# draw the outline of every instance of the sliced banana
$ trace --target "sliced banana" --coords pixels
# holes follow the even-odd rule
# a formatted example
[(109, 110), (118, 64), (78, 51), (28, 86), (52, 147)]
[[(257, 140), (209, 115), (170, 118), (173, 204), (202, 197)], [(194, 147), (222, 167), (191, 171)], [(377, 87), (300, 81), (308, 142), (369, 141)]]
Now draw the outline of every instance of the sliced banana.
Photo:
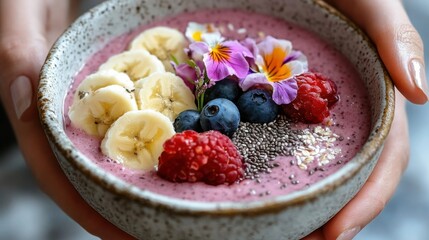
[(74, 103), (71, 107), (68, 114), (73, 126), (83, 130), (90, 135), (101, 137), (104, 137), (105, 133), (112, 123), (126, 112), (138, 109), (135, 98), (133, 93), (129, 93), (124, 87), (117, 85), (106, 86), (95, 91), (91, 94)]
[(126, 73), (133, 82), (140, 79), (146, 77), (155, 72), (165, 72), (165, 68), (162, 62), (155, 56), (151, 54), (147, 51), (142, 49), (135, 50), (125, 51), (119, 54), (115, 55), (111, 57), (103, 64), (99, 68), (99, 70), (105, 70), (112, 69), (121, 72)]
[(166, 140), (172, 137), (175, 133), (173, 125), (167, 117), (160, 113), (152, 110), (140, 110), (136, 111), (131, 111), (126, 113), (115, 122), (108, 131), (101, 144), (101, 149), (104, 154), (116, 162), (121, 163), (128, 167), (135, 169), (151, 170), (157, 165), (159, 157), (163, 150), (163, 145)]
[(140, 110), (151, 109), (157, 111), (165, 115), (172, 121), (174, 121), (178, 114), (185, 110), (192, 109), (196, 110), (195, 98), (192, 92), (185, 84), (181, 78), (169, 72), (163, 73), (155, 73), (147, 77), (140, 80), (135, 83), (136, 90), (135, 90), (137, 102)]
[(152, 54), (158, 57), (163, 63), (166, 70), (170, 72), (174, 72), (172, 65), (171, 67), (172, 55), (180, 63), (186, 62), (188, 58), (185, 52), (185, 48), (187, 47), (187, 41), (184, 35), (179, 31), (175, 29), (163, 26), (159, 26), (144, 31), (135, 38), (131, 43), (129, 49), (144, 49), (148, 51)]
[(86, 96), (90, 95), (97, 90), (104, 87), (112, 85), (118, 85), (123, 87), (130, 93), (134, 91), (134, 83), (130, 79), (127, 74), (115, 71), (115, 70), (110, 69), (106, 70), (99, 71), (86, 77), (79, 85), (74, 96), (74, 103), (80, 100)]

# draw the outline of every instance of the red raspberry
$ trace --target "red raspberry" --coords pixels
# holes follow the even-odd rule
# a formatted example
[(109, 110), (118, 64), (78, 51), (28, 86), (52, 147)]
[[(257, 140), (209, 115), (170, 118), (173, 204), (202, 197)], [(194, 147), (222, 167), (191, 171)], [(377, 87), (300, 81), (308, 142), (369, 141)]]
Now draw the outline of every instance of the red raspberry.
[(318, 73), (307, 72), (297, 76), (295, 78), (298, 84), (298, 94), (295, 100), (289, 104), (283, 105), (283, 109), (286, 114), (294, 120), (306, 123), (320, 123), (331, 114), (329, 112), (329, 107), (333, 106), (339, 99), (335, 83), (331, 80)]
[(158, 175), (167, 180), (174, 182), (193, 182), (202, 181), (211, 185), (217, 185), (226, 183), (231, 184), (243, 177), (244, 173), (242, 157), (238, 152), (235, 146), (229, 138), (217, 131), (209, 131), (202, 133), (198, 133), (192, 130), (188, 130), (181, 133), (178, 133), (164, 143), (164, 150), (159, 159), (158, 168)]

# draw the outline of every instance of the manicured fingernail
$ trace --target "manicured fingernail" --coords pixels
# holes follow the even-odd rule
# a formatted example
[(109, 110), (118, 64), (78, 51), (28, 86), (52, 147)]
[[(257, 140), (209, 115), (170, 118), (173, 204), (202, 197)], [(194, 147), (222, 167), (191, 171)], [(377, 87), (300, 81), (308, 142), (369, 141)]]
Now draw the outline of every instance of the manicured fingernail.
[(352, 228), (347, 230), (340, 234), (340, 236), (336, 239), (339, 240), (351, 240), (360, 232), (361, 228), (359, 227), (354, 227), (356, 228)]
[(412, 59), (409, 64), (409, 68), (410, 74), (414, 82), (419, 89), (426, 95), (426, 99), (428, 99), (429, 90), (428, 88), (424, 65), (421, 60), (417, 59)]
[(14, 80), (11, 85), (10, 88), (12, 100), (17, 118), (20, 119), (25, 111), (31, 106), (32, 100), (32, 86), (31, 82), (29, 78), (25, 76), (20, 76)]

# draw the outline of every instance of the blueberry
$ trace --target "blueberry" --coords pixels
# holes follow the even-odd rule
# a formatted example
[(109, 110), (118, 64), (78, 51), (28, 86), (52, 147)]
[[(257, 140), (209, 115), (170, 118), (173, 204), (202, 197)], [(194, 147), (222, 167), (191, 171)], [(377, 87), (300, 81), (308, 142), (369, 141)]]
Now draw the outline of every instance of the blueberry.
[(267, 123), (271, 122), (276, 119), (279, 112), (279, 107), (273, 100), (270, 93), (263, 89), (253, 89), (241, 95), (237, 102), (237, 106), (240, 112), (242, 120), (246, 122), (257, 123)]
[(200, 114), (198, 111), (194, 110), (186, 110), (182, 112), (175, 118), (174, 125), (173, 123), (176, 132), (182, 132), (186, 130), (193, 130), (198, 132), (202, 132), (202, 129), (200, 123)]
[(207, 103), (212, 100), (218, 98), (225, 98), (233, 102), (235, 102), (242, 93), (241, 89), (238, 84), (238, 81), (231, 79), (226, 78), (220, 81), (216, 82), (217, 83), (213, 86), (207, 89), (205, 93), (205, 103)]
[(204, 131), (215, 130), (220, 132), (232, 138), (233, 133), (237, 130), (240, 120), (240, 114), (238, 109), (235, 104), (231, 101), (227, 99), (223, 98), (217, 98), (207, 103), (203, 108), (200, 115), (200, 120), (201, 126)]

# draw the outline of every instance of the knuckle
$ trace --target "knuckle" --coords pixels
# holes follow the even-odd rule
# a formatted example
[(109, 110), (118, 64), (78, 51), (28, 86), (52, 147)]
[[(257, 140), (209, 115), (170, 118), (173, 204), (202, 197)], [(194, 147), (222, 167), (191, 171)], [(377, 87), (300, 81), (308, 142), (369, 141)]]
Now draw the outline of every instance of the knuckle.
[(41, 61), (43, 61), (42, 56), (43, 50), (44, 52), (43, 44), (46, 44), (44, 38), (35, 36), (30, 38), (23, 39), (16, 36), (0, 36), (0, 92), (8, 88), (12, 80), (21, 75), (26, 75), (30, 77), (35, 77), (40, 69)]
[(401, 169), (401, 173), (402, 175), (405, 171), (407, 169), (410, 157), (410, 148), (407, 146), (408, 147), (404, 148), (404, 151), (402, 151), (400, 156), (398, 157), (400, 158), (399, 161), (401, 161), (401, 166), (400, 164)]
[(407, 47), (411, 47), (414, 50), (423, 52), (423, 42), (420, 35), (419, 34), (415, 28), (410, 24), (402, 24), (397, 27), (395, 37), (397, 41), (407, 46)]
[(24, 47), (22, 43), (13, 38), (2, 38), (0, 42), (0, 60), (3, 66), (9, 66), (13, 64), (17, 63), (22, 56), (22, 50)]
[[(386, 195), (382, 194), (377, 194), (380, 192), (376, 191), (378, 192), (373, 192), (367, 197), (369, 202), (371, 202), (371, 204), (373, 208), (373, 212), (375, 215), (375, 216), (379, 214), (385, 207), (387, 203), (388, 199), (386, 199)], [(375, 186), (375, 188), (378, 188), (379, 183), (378, 183), (375, 181), (370, 181), (369, 183)]]
[(13, 66), (23, 61), (31, 61), (35, 54), (41, 47), (37, 47), (42, 43), (43, 39), (39, 38), (34, 38), (27, 41), (23, 39), (16, 37), (2, 37), (0, 40), (0, 62), (2, 66)]
[(382, 199), (378, 197), (376, 197), (374, 198), (372, 203), (373, 203), (375, 207), (374, 212), (376, 216), (380, 214), (382, 212), (386, 205), (387, 204), (387, 200)]

